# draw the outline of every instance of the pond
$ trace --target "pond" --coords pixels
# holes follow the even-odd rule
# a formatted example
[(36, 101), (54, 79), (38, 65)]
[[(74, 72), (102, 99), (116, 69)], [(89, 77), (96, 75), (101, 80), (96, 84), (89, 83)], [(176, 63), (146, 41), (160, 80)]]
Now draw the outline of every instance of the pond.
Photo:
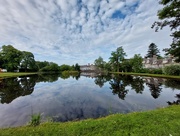
[(50, 119), (53, 121), (61, 122), (78, 120), (90, 118), (97, 118), (111, 114), (116, 113), (127, 113), (136, 111), (140, 111), (149, 110), (170, 105), (174, 103), (179, 103), (180, 99), (180, 80), (165, 79), (161, 78), (140, 77), (136, 76), (116, 75), (108, 75), (104, 76), (100, 75), (98, 76), (93, 73), (82, 73), (82, 76), (71, 76), (58, 74), (44, 75), (34, 75), (34, 76), (11, 78), (0, 80), (0, 128), (9, 127), (13, 127), (17, 126), (26, 125), (30, 120), (32, 114), (40, 113), (44, 121)]

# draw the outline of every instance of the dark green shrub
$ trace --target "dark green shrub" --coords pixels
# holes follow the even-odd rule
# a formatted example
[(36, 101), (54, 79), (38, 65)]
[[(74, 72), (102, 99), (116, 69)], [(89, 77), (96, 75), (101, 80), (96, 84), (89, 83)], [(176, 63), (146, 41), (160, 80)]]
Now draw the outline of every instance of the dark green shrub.
[(162, 74), (162, 72), (163, 74), (162, 69), (152, 69), (148, 72), (151, 74)]
[(139, 73), (149, 73), (150, 70), (148, 68), (144, 68), (140, 70), (142, 71)]
[(157, 69), (151, 69), (153, 68), (149, 69), (151, 68), (147, 69), (149, 68), (143, 68), (141, 71), (141, 73), (145, 73), (154, 74), (162, 74), (163, 73), (161, 68)]
[(166, 75), (173, 75), (180, 76), (180, 65), (172, 65), (168, 66), (165, 66), (163, 69), (163, 73)]

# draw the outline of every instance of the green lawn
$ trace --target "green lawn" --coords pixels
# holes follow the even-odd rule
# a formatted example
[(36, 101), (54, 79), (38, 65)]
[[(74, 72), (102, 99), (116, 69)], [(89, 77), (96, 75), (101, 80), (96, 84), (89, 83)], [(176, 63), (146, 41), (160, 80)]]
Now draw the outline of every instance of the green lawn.
[(37, 73), (33, 73), (19, 72), (6, 72), (2, 73), (1, 71), (0, 75), (0, 79), (1, 78), (14, 77), (26, 75), (36, 74)]
[(116, 114), (105, 117), (98, 119), (91, 119), (80, 121), (75, 122), (59, 123), (54, 123), (50, 122), (48, 123), (44, 123), (39, 126), (35, 127), (27, 126), (14, 128), (0, 129), (0, 136), (56, 136), (94, 136), (98, 135), (99, 136), (172, 136), (179, 136), (180, 134), (180, 105), (175, 105), (177, 106), (172, 106), (164, 108), (160, 108), (155, 110), (143, 112), (137, 112), (126, 114)]

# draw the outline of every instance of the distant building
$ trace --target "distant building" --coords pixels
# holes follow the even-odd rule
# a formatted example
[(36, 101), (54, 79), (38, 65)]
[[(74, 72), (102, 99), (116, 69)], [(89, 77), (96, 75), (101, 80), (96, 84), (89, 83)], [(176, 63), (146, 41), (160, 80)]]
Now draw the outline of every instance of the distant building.
[(163, 68), (165, 66), (176, 64), (180, 64), (175, 62), (175, 58), (171, 56), (161, 59), (158, 59), (157, 56), (154, 55), (153, 58), (144, 58), (142, 64), (143, 62), (143, 67), (146, 68)]
[(80, 68), (81, 71), (96, 71), (97, 69), (97, 67), (96, 66), (92, 64), (87, 64), (89, 65), (81, 65)]

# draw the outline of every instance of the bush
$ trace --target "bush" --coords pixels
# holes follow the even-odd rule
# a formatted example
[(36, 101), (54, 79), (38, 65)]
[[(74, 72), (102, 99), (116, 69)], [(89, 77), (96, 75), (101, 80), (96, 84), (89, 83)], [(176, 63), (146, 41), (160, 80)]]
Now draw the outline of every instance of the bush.
[(150, 70), (147, 68), (143, 68), (140, 73), (149, 73)]
[(154, 74), (162, 74), (163, 72), (161, 68), (157, 69), (153, 69), (143, 68), (141, 71), (141, 73), (145, 73)]
[(163, 74), (162, 69), (152, 69), (148, 72), (151, 74), (162, 74), (162, 72)]
[(173, 75), (180, 76), (180, 65), (172, 65), (168, 66), (165, 66), (163, 69), (163, 73), (166, 75)]

